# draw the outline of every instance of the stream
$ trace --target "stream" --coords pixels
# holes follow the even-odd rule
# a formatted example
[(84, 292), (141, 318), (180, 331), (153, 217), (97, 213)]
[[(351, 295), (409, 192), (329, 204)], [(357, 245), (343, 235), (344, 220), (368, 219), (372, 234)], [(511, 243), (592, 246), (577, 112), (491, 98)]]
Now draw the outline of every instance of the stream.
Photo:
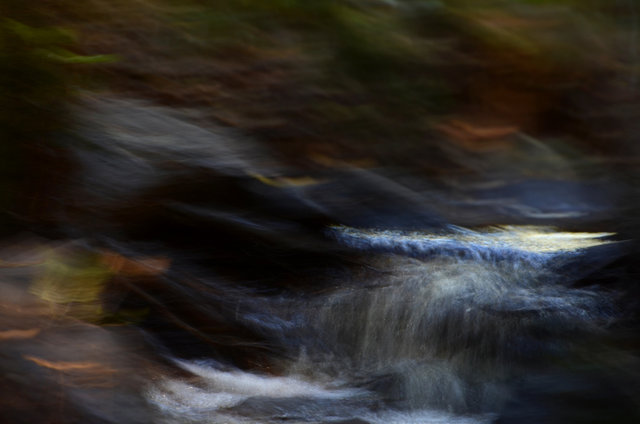
[[(179, 111), (134, 100), (86, 98), (70, 145), (80, 169), (51, 212), (61, 225), (56, 242), (22, 241), (24, 249), (4, 247), (19, 262), (40, 255), (51, 255), (70, 270), (87, 255), (120, 260), (117, 271), (99, 288), (101, 321), (108, 315), (113, 322), (96, 327), (77, 294), (73, 302), (53, 296), (46, 267), (2, 268), (2, 295), (21, 314), (43, 308), (43, 300), (66, 308), (63, 315), (35, 311), (28, 322), (39, 329), (34, 337), (14, 337), (0, 358), (3, 369), (12, 369), (5, 391), (18, 391), (28, 403), (41, 405), (49, 422), (148, 423), (321, 423), (325, 424), (638, 422), (640, 418), (636, 282), (632, 274), (633, 223), (617, 218), (632, 189), (590, 158), (568, 159), (547, 145), (516, 133), (509, 149), (486, 156), (450, 147), (449, 156), (473, 170), (429, 179), (409, 170), (342, 164), (331, 169), (297, 169), (249, 137), (230, 128), (213, 126), (193, 111)], [(16, 404), (10, 422), (45, 422), (39, 414)], [(44, 401), (25, 388), (36, 382), (58, 396)]]

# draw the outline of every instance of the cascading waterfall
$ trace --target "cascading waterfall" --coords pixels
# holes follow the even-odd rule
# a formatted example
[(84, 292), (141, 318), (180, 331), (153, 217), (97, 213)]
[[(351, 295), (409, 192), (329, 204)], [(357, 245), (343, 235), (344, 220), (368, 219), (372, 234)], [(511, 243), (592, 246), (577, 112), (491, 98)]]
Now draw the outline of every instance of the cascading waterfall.
[[(181, 404), (208, 417), (243, 417), (266, 422), (285, 418), (294, 422), (324, 422), (356, 416), (368, 422), (483, 422), (502, 407), (510, 394), (509, 383), (536, 366), (537, 362), (568, 353), (579, 338), (604, 329), (614, 316), (610, 297), (592, 288), (575, 288), (565, 272), (567, 267), (582, 268), (584, 258), (595, 261), (607, 256), (602, 249), (615, 249), (605, 233), (569, 233), (534, 227), (505, 227), (479, 232), (456, 228), (441, 234), (429, 234), (358, 230), (336, 226), (328, 231), (342, 244), (370, 253), (380, 277), (363, 281), (353, 281), (327, 293), (317, 295), (306, 302), (282, 302), (271, 311), (288, 323), (277, 330), (299, 340), (299, 358), (286, 366), (287, 377), (260, 376), (225, 368), (219, 364), (180, 363), (183, 368), (203, 379), (198, 387), (171, 382), (153, 391), (152, 400), (169, 410)], [(234, 372), (238, 383), (228, 386)], [(395, 417), (380, 415), (381, 408)]]
[(592, 290), (570, 288), (554, 270), (560, 263), (579, 257), (586, 248), (609, 243), (601, 239), (610, 234), (559, 233), (544, 229), (512, 227), (483, 234), (461, 230), (446, 236), (357, 231), (343, 228), (337, 229), (337, 238), (358, 248), (385, 249), (407, 253), (420, 258), (394, 257), (388, 260), (389, 275), (367, 287), (346, 289), (319, 300), (312, 309), (318, 313), (312, 322), (325, 346), (330, 346), (331, 361), (342, 362), (357, 375), (377, 376), (386, 375), (389, 382), (380, 387), (384, 396), (400, 401), (400, 405), (413, 408), (429, 406), (462, 412), (495, 410), (503, 393), (498, 384), (523, 361), (530, 361), (569, 347), (567, 337), (596, 330), (612, 317), (607, 297)]

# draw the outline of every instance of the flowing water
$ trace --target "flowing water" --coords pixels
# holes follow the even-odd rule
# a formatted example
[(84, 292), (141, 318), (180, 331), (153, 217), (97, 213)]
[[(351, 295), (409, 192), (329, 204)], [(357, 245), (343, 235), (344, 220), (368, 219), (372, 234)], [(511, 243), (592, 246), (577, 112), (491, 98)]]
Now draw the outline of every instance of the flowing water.
[(611, 297), (594, 289), (573, 289), (557, 270), (584, 255), (593, 247), (607, 245), (606, 234), (564, 233), (541, 229), (516, 227), (482, 233), (453, 229), (450, 235), (361, 231), (342, 227), (331, 230), (339, 241), (372, 252), (381, 249), (397, 250), (411, 256), (377, 257), (372, 263), (384, 269), (384, 276), (351, 283), (301, 302), (297, 299), (269, 301), (259, 309), (269, 311), (267, 315), (250, 317), (269, 331), (296, 341), (299, 355), (285, 367), (285, 377), (268, 377), (227, 369), (215, 363), (179, 362), (179, 366), (200, 377), (197, 385), (171, 380), (151, 392), (151, 399), (181, 422), (191, 413), (194, 420), (226, 421), (238, 416), (261, 422), (328, 422), (356, 417), (366, 422), (384, 423), (389, 422), (490, 422), (510, 396), (509, 383), (540, 361), (565, 355), (583, 339), (604, 330), (615, 316)]
[[(535, 150), (541, 164), (523, 163), (506, 175), (490, 169), (481, 170), (486, 181), (443, 180), (436, 182), (390, 170), (342, 169), (310, 176), (281, 163), (246, 137), (224, 128), (206, 127), (194, 113), (172, 111), (138, 102), (115, 100), (92, 100), (78, 127), (83, 140), (74, 149), (83, 167), (57, 215), (71, 244), (52, 249), (72, 258), (80, 252), (114, 252), (128, 258), (163, 256), (171, 261), (142, 262), (146, 273), (122, 272), (103, 300), (104, 309), (139, 315), (127, 320), (136, 340), (108, 335), (120, 329), (83, 329), (98, 351), (115, 349), (109, 364), (118, 382), (109, 390), (130, 392), (129, 401), (59, 382), (55, 388), (70, 393), (66, 401), (89, 422), (235, 423), (416, 423), (637, 422), (638, 365), (629, 308), (636, 304), (617, 265), (631, 248), (601, 216), (612, 215), (621, 190), (601, 178), (548, 178), (560, 168), (570, 173), (577, 168), (547, 148), (516, 140), (517, 149)], [(48, 353), (40, 344), (28, 347), (32, 363), (62, 370), (39, 357)], [(30, 290), (46, 299), (47, 285), (41, 282)], [(84, 271), (83, 282), (98, 278)], [(82, 357), (101, 359), (95, 351)], [(531, 177), (531, 169), (543, 170)]]

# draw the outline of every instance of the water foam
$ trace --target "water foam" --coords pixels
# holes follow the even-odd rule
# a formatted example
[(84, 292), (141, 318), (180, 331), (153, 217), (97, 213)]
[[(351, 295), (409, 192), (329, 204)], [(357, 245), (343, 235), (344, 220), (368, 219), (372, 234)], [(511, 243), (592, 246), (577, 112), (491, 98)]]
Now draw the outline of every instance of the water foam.
[(576, 255), (588, 248), (612, 243), (606, 238), (615, 234), (602, 232), (598, 233), (580, 232), (560, 232), (551, 227), (523, 226), (512, 226), (492, 227), (479, 232), (450, 225), (445, 233), (439, 234), (369, 229), (358, 229), (341, 226), (334, 226), (330, 228), (331, 234), (341, 242), (351, 247), (363, 250), (386, 251), (416, 257), (423, 257), (433, 255), (453, 255), (478, 260), (517, 260), (540, 264), (558, 256)]
[(237, 370), (222, 370), (210, 365), (206, 365), (198, 362), (176, 361), (177, 365), (197, 377), (197, 381), (190, 383), (180, 380), (168, 379), (150, 390), (147, 395), (148, 399), (161, 410), (172, 415), (187, 416), (194, 417), (234, 407), (249, 399), (256, 398), (269, 398), (276, 399), (301, 398), (335, 400), (361, 395), (363, 390), (354, 388), (350, 389), (338, 388), (337, 383), (329, 384), (308, 381), (299, 376), (275, 376), (263, 375)]

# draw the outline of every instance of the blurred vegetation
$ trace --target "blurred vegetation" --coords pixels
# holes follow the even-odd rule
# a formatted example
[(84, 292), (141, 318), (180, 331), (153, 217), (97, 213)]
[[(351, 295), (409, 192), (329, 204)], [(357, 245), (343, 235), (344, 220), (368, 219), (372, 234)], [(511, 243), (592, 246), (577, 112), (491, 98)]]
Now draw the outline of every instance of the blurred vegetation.
[[(205, 106), (214, 118), (252, 132), (299, 157), (317, 153), (355, 158), (374, 151), (382, 158), (404, 160), (414, 152), (435, 155), (442, 138), (452, 138), (452, 132), (441, 133), (438, 126), (453, 116), (480, 126), (512, 126), (533, 135), (552, 133), (572, 136), (611, 150), (611, 132), (620, 126), (617, 106), (637, 91), (637, 17), (634, 2), (514, 0), (510, 1), (422, 0), (387, 1), (379, 0), (277, 0), (266, 2), (254, 0), (153, 0), (129, 2), (92, 0), (81, 7), (65, 7), (61, 0), (51, 12), (61, 22), (81, 34), (81, 44), (88, 54), (118, 53), (124, 60), (103, 69), (113, 87), (174, 105)], [(433, 166), (434, 158), (425, 158), (425, 166)]]
[(72, 243), (68, 243), (48, 250), (39, 272), (33, 280), (29, 290), (49, 305), (49, 311), (52, 316), (67, 316), (91, 322), (115, 324), (127, 324), (144, 318), (148, 311), (146, 308), (128, 308), (121, 305), (128, 284), (153, 281), (158, 276), (164, 273), (169, 268), (170, 262), (166, 257), (144, 257), (128, 258), (108, 250), (92, 251)]
[[(476, 151), (518, 132), (541, 138), (559, 138), (579, 148), (614, 155), (635, 151), (633, 114), (637, 110), (638, 44), (638, 12), (634, 1), (576, 0), (349, 0), (127, 0), (89, 0), (80, 4), (59, 0), (24, 3), (11, 0), (2, 5), (0, 85), (5, 93), (0, 118), (4, 140), (2, 186), (22, 178), (24, 144), (40, 142), (65, 124), (67, 104), (80, 87), (145, 97), (170, 105), (203, 107), (214, 120), (244, 129), (276, 147), (287, 158), (307, 166), (364, 159), (383, 164), (409, 164), (429, 173), (458, 166), (448, 161), (447, 146)], [(78, 64), (86, 61), (95, 65), (79, 69)]]
[(40, 276), (36, 279), (31, 288), (32, 293), (49, 303), (52, 315), (60, 315), (67, 314), (88, 321), (97, 321), (103, 318), (104, 313), (100, 298), (106, 284), (113, 274), (111, 270), (99, 261), (100, 258), (96, 255), (88, 252), (64, 252), (52, 252), (45, 264), (44, 270)]
[(47, 178), (41, 169), (46, 165), (52, 170), (63, 168), (63, 159), (57, 155), (58, 163), (49, 163), (51, 149), (60, 149), (55, 140), (69, 125), (70, 119), (68, 105), (76, 93), (75, 86), (84, 78), (75, 65), (100, 63), (113, 60), (109, 55), (87, 56), (74, 53), (77, 48), (77, 40), (73, 30), (50, 24), (51, 16), (39, 10), (37, 4), (6, 0), (0, 7), (0, 99), (0, 207), (3, 217), (0, 221), (0, 232), (11, 231), (12, 216), (23, 214), (40, 190), (47, 188), (43, 180)]

